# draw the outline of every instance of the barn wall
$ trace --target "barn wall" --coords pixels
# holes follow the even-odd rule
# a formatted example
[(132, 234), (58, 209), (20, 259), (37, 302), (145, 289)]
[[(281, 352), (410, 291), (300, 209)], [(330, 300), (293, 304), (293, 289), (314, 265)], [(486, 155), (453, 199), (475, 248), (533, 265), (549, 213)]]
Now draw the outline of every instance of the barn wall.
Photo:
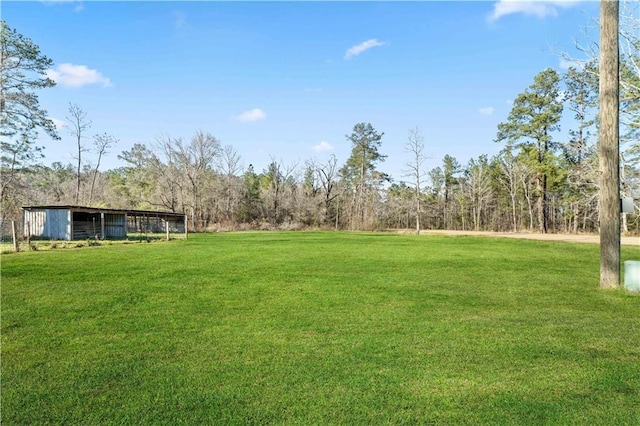
[(25, 237), (48, 238), (45, 232), (46, 216), (46, 210), (32, 210), (30, 211), (24, 211), (23, 222), (23, 231)]
[(126, 238), (126, 215), (122, 214), (105, 214), (105, 220), (104, 218), (105, 227), (104, 231), (105, 235), (105, 238)]
[(70, 240), (70, 236), (71, 232), (70, 227), (70, 210), (57, 210), (47, 210), (47, 220), (45, 229), (48, 235), (48, 238), (59, 240)]
[(43, 238), (57, 240), (70, 240), (70, 223), (69, 218), (70, 214), (69, 210), (61, 209), (46, 209), (44, 210), (36, 210), (24, 211), (23, 225), (25, 237)]
[(170, 225), (168, 230), (173, 233), (185, 233), (185, 216), (141, 211), (132, 211), (130, 216), (125, 212), (102, 212), (98, 209), (86, 208), (50, 208), (43, 207), (31, 207), (23, 209), (23, 235), (27, 237), (57, 240), (78, 240), (90, 238), (126, 238), (130, 226), (132, 232), (141, 232), (164, 233), (166, 224)]

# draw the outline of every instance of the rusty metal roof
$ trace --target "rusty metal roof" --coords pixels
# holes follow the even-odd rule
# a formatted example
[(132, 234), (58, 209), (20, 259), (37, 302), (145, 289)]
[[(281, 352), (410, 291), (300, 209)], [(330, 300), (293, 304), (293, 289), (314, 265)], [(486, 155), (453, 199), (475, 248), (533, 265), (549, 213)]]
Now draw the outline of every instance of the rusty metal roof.
[(153, 216), (176, 217), (182, 217), (186, 215), (183, 213), (160, 211), (144, 210), (122, 209), (117, 209), (97, 207), (78, 206), (70, 205), (43, 205), (41, 206), (23, 206), (22, 209), (27, 211), (36, 210), (68, 210), (89, 213), (125, 214), (132, 216)]

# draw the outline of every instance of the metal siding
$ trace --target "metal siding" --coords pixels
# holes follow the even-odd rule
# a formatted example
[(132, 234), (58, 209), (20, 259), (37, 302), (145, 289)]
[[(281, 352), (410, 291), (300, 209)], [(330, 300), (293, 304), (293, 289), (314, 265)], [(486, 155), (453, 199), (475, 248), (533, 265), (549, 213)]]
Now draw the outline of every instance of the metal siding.
[(47, 213), (48, 235), (49, 238), (59, 240), (66, 240), (70, 239), (70, 234), (67, 230), (68, 228), (68, 224), (69, 210), (48, 210)]
[(66, 210), (66, 217), (65, 236), (64, 240), (69, 240), (69, 242), (72, 238), (72, 214), (71, 210)]
[[(76, 206), (33, 206), (31, 207), (23, 207), (23, 233), (26, 237), (29, 234), (37, 238), (48, 238), (65, 240), (101, 237), (106, 238), (127, 238), (128, 226), (138, 226), (137, 232), (165, 232), (165, 222), (169, 222), (170, 232), (186, 232), (186, 215), (170, 212), (161, 212), (138, 210), (99, 209)], [(95, 223), (89, 223), (88, 218), (94, 219)], [(75, 216), (79, 213), (83, 219)]]
[(126, 238), (126, 216), (123, 214), (105, 214), (105, 238)]
[(68, 210), (45, 209), (47, 210), (33, 210), (24, 212), (24, 235), (37, 238), (42, 238), (58, 240), (68, 240), (70, 235), (69, 230), (69, 224), (68, 220), (69, 214)]
[(42, 238), (46, 237), (45, 222), (46, 212), (41, 210), (36, 210), (32, 211), (26, 211), (24, 216), (23, 231), (24, 235), (30, 237), (38, 237)]

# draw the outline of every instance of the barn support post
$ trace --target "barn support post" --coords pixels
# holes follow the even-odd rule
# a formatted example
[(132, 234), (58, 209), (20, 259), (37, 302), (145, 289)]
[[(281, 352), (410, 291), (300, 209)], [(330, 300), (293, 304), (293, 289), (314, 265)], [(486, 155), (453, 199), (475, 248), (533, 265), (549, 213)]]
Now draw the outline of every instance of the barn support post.
[(165, 224), (166, 236), (166, 240), (168, 241), (170, 240), (169, 227), (169, 222), (165, 217)]
[(104, 240), (105, 238), (105, 216), (104, 212), (102, 212), (100, 213), (101, 223), (101, 240)]

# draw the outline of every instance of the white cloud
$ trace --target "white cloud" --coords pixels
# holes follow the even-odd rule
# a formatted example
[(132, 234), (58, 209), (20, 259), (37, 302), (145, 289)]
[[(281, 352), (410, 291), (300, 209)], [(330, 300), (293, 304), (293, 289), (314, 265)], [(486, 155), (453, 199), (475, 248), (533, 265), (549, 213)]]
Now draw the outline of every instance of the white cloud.
[(70, 87), (80, 87), (92, 84), (100, 84), (104, 87), (109, 87), (113, 85), (110, 80), (104, 76), (98, 70), (90, 69), (84, 65), (76, 65), (68, 63), (61, 63), (54, 69), (46, 70), (46, 75), (60, 85)]
[(494, 22), (504, 16), (520, 13), (530, 16), (535, 16), (539, 18), (543, 18), (548, 16), (555, 17), (558, 15), (558, 9), (568, 8), (577, 5), (581, 0), (500, 0), (495, 2), (493, 11), (488, 17), (489, 22)]
[(255, 108), (244, 112), (239, 115), (234, 117), (235, 120), (242, 122), (251, 122), (266, 119), (266, 114), (263, 110), (258, 108)]
[(495, 107), (484, 107), (479, 109), (479, 113), (483, 115), (487, 115), (488, 116), (493, 114), (495, 109), (493, 108)]
[(57, 130), (61, 130), (69, 126), (67, 124), (65, 121), (55, 118), (51, 118), (51, 120), (54, 124), (55, 125)]
[(81, 0), (44, 0), (40, 2), (45, 5), (50, 6), (61, 4), (75, 4), (74, 11), (79, 12), (83, 10), (84, 8), (83, 1)]
[(386, 42), (381, 42), (376, 39), (370, 39), (352, 47), (347, 50), (344, 57), (347, 60), (360, 54), (367, 50), (368, 50), (374, 47), (383, 46), (387, 44)]
[(312, 147), (312, 149), (316, 152), (326, 152), (333, 151), (334, 147), (326, 141), (321, 141), (320, 143)]

